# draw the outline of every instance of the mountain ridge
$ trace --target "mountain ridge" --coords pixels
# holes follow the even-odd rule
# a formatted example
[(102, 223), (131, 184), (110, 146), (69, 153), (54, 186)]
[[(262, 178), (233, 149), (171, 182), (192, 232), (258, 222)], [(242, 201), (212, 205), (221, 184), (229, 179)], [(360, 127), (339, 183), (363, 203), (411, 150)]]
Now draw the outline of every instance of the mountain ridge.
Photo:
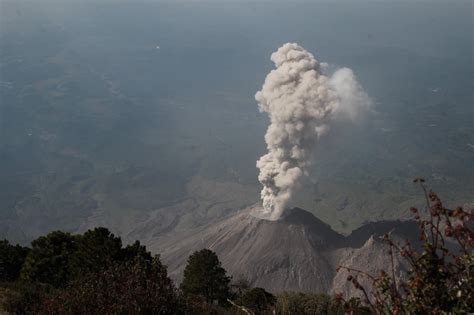
[[(416, 231), (416, 224), (412, 221), (387, 221), (369, 224), (367, 228), (362, 227), (347, 236), (338, 233), (325, 223), (301, 208), (288, 209), (278, 221), (270, 221), (258, 218), (252, 214), (258, 210), (259, 205), (253, 205), (228, 216), (217, 223), (213, 223), (182, 233), (175, 233), (158, 240), (151, 240), (147, 245), (151, 250), (160, 254), (168, 268), (170, 276), (179, 283), (188, 257), (194, 251), (204, 248), (209, 248), (217, 253), (225, 269), (235, 278), (246, 278), (252, 286), (259, 286), (273, 292), (292, 290), (298, 291), (331, 293), (336, 291), (348, 294), (358, 294), (345, 279), (344, 272), (337, 273), (336, 268), (341, 265), (365, 270), (374, 273), (391, 265), (385, 247), (381, 240), (377, 237), (390, 232), (399, 239), (404, 239), (403, 231), (409, 231), (408, 240), (415, 242), (412, 231)], [(403, 263), (397, 259), (395, 265), (397, 275), (404, 269)]]

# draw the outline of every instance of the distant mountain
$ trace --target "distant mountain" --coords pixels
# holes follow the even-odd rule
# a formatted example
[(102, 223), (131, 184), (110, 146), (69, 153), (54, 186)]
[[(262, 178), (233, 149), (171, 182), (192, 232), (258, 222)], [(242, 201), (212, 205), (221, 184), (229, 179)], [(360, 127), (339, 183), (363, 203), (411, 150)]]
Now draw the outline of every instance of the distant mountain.
[[(358, 229), (348, 236), (341, 235), (307, 211), (297, 208), (286, 211), (282, 219), (275, 221), (262, 220), (252, 215), (255, 205), (244, 209), (218, 222), (181, 233), (170, 235), (158, 242), (147, 244), (154, 251), (159, 253), (169, 268), (169, 274), (179, 282), (188, 257), (193, 251), (208, 247), (217, 252), (226, 270), (235, 278), (245, 278), (254, 286), (263, 287), (273, 292), (288, 290), (295, 290), (317, 292), (343, 292), (347, 294), (357, 294), (346, 280), (347, 274), (335, 272), (338, 265), (343, 265), (375, 273), (382, 268), (388, 270), (390, 261), (386, 253), (387, 248), (377, 236), (392, 232), (399, 238), (403, 238), (400, 232), (406, 233), (412, 241), (416, 231), (416, 224), (411, 221), (402, 221), (371, 223)], [(395, 266), (397, 274), (404, 268), (397, 259)]]

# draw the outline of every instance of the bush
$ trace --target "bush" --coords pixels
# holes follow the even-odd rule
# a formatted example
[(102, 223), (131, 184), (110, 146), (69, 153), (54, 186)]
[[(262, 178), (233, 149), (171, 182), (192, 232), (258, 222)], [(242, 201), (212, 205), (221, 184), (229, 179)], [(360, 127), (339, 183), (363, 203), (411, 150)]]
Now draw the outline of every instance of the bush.
[(168, 278), (166, 268), (156, 255), (151, 262), (138, 256), (133, 261), (114, 265), (109, 269), (96, 273), (91, 273), (80, 279), (75, 280), (68, 288), (58, 290), (43, 299), (40, 312), (50, 314), (176, 314), (181, 313), (177, 292), (171, 280)]
[(21, 269), (25, 261), (27, 255), (29, 251), (29, 248), (18, 245), (12, 245), (6, 240), (2, 240), (0, 243), (0, 282), (7, 281), (13, 281), (19, 279)]
[(241, 300), (243, 306), (251, 310), (257, 314), (261, 314), (268, 310), (276, 303), (276, 299), (274, 295), (268, 292), (262, 288), (254, 288), (247, 291), (242, 295)]
[[(28, 283), (20, 281), (18, 282), (13, 282), (2, 286), (5, 296), (4, 295), (3, 307), (8, 314), (36, 314), (40, 313), (40, 307), (45, 297), (55, 289), (51, 286), (46, 284), (36, 283)], [(0, 311), (2, 308), (0, 305)]]
[(283, 314), (320, 315), (339, 315), (352, 314), (357, 315), (370, 314), (370, 310), (363, 306), (359, 300), (354, 298), (347, 301), (342, 300), (339, 296), (333, 298), (325, 294), (317, 294), (297, 292), (285, 292), (277, 295), (276, 314)]
[[(387, 234), (383, 238), (390, 248), (389, 252), (393, 260), (395, 255), (405, 259), (410, 268), (405, 280), (396, 278), (393, 268), (388, 272), (382, 270), (378, 276), (368, 274), (362, 271), (341, 267), (352, 273), (348, 278), (356, 288), (362, 291), (366, 298), (366, 303), (374, 313), (379, 314), (465, 314), (474, 312), (474, 232), (473, 227), (474, 211), (467, 212), (461, 206), (454, 209), (445, 208), (437, 194), (425, 188), (423, 179), (416, 179), (415, 182), (420, 184), (424, 192), (426, 203), (426, 214), (416, 208), (411, 208), (419, 227), (422, 248), (421, 252), (416, 250), (408, 241), (404, 244), (398, 244)], [(373, 288), (371, 292), (367, 292), (360, 284), (357, 277), (367, 277), (373, 281)]]

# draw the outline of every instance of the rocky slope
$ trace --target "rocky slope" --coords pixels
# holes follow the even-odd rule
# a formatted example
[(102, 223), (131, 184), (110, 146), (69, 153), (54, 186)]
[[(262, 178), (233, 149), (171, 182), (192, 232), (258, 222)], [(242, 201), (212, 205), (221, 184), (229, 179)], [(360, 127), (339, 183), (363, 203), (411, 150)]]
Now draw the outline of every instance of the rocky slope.
[[(413, 240), (416, 233), (416, 224), (408, 221), (403, 222), (399, 221), (372, 223), (362, 227), (349, 236), (343, 236), (305, 210), (295, 208), (287, 211), (282, 219), (275, 221), (262, 220), (253, 215), (256, 205), (244, 209), (218, 222), (185, 232), (172, 234), (157, 241), (149, 241), (147, 245), (155, 252), (159, 253), (169, 268), (169, 274), (179, 282), (188, 257), (193, 251), (208, 247), (217, 252), (226, 270), (235, 278), (245, 278), (254, 286), (263, 287), (273, 292), (288, 290), (295, 290), (317, 292), (343, 292), (347, 294), (356, 293), (346, 280), (346, 273), (336, 273), (337, 266), (342, 265), (369, 271), (374, 273), (381, 269), (388, 269), (390, 262), (385, 246), (378, 238), (385, 233), (390, 232), (404, 239), (403, 233)], [(398, 273), (404, 267), (396, 260), (395, 265)]]

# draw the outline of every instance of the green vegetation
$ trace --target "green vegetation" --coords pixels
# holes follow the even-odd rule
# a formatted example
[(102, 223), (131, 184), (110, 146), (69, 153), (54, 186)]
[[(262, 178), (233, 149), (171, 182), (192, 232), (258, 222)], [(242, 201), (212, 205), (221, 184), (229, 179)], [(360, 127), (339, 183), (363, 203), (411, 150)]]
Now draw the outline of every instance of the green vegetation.
[(230, 291), (229, 289), (230, 277), (228, 277), (217, 256), (214, 252), (208, 249), (203, 249), (194, 253), (189, 257), (187, 265), (184, 271), (184, 278), (180, 288), (185, 295), (194, 295), (202, 297), (207, 303), (212, 303), (215, 301), (221, 304), (226, 304), (227, 299), (230, 298)]
[(166, 266), (162, 264), (158, 256), (153, 256), (138, 241), (131, 245), (123, 246), (120, 238), (115, 236), (107, 228), (99, 227), (78, 236), (56, 230), (33, 241), (31, 249), (19, 246), (14, 246), (5, 241), (1, 242), (2, 281), (0, 293), (0, 311), (13, 314), (217, 314), (273, 314), (274, 309), (281, 313), (314, 314), (313, 310), (326, 310), (329, 302), (339, 310), (345, 309), (344, 304), (326, 295), (307, 295), (302, 293), (294, 294), (286, 293), (276, 296), (260, 288), (250, 288), (245, 281), (235, 282), (232, 286), (235, 290), (231, 290), (231, 280), (215, 253), (207, 248), (197, 251), (189, 257), (180, 289), (176, 288), (167, 274)]
[(161, 263), (158, 257), (154, 257), (151, 261), (139, 256), (132, 261), (115, 264), (102, 272), (88, 274), (84, 277), (73, 281), (67, 289), (58, 290), (44, 298), (41, 311), (50, 314), (98, 314), (102, 313), (117, 314), (176, 314), (180, 312), (177, 292), (172, 282), (167, 275), (166, 267)]
[(134, 244), (123, 248), (120, 237), (115, 237), (108, 229), (100, 227), (92, 230), (89, 230), (82, 235), (73, 235), (59, 231), (52, 232), (33, 241), (31, 249), (26, 257), (24, 264), (21, 270), (21, 279), (27, 282), (37, 282), (47, 284), (56, 288), (67, 286), (71, 281), (85, 274), (92, 273), (96, 273), (108, 269), (118, 263), (124, 263), (132, 260), (138, 256), (151, 262), (152, 256), (138, 241)]
[(105, 228), (96, 228), (93, 230), (89, 230), (82, 235), (77, 237), (78, 241), (77, 252), (72, 257), (72, 266), (75, 272), (86, 273), (93, 272), (97, 272), (102, 269), (106, 269), (111, 266), (114, 262), (122, 260), (122, 243), (120, 238), (116, 237)]
[(276, 309), (278, 314), (300, 314), (304, 315), (308, 314), (317, 314), (342, 315), (352, 311), (355, 314), (370, 314), (370, 310), (366, 307), (363, 306), (360, 300), (353, 298), (346, 302), (341, 301), (338, 297), (331, 297), (325, 294), (313, 294), (298, 292), (284, 292), (278, 296), (277, 300)]
[(40, 237), (32, 242), (32, 246), (31, 250), (27, 256), (21, 271), (21, 279), (30, 282), (36, 282), (49, 284), (55, 287), (59, 287), (66, 286), (73, 275), (72, 262), (74, 255), (77, 251), (78, 246), (76, 237), (70, 234), (59, 231), (55, 231), (45, 236)]
[(262, 288), (257, 287), (249, 290), (242, 295), (241, 300), (243, 306), (249, 309), (258, 314), (263, 313), (266, 311), (270, 311), (275, 304), (276, 303), (276, 299), (274, 295), (268, 292)]
[(27, 255), (30, 249), (17, 245), (12, 245), (6, 240), (2, 240), (0, 243), (0, 282), (7, 281), (11, 281), (16, 279), (19, 277), (22, 266)]
[(136, 313), (175, 314), (178, 306), (178, 293), (172, 282), (167, 276), (166, 268), (160, 261), (158, 256), (153, 257), (139, 242), (123, 247), (120, 237), (116, 237), (105, 228), (100, 227), (86, 232), (82, 235), (73, 235), (59, 231), (52, 232), (33, 241), (31, 250), (17, 246), (9, 245), (6, 240), (1, 243), (2, 265), (11, 266), (3, 263), (5, 257), (16, 262), (18, 271), (7, 267), (1, 278), (9, 283), (4, 283), (5, 308), (12, 313), (24, 314), (35, 313), (61, 314), (68, 313), (84, 314), (113, 313)]
[[(474, 312), (474, 233), (472, 229), (474, 214), (459, 207), (455, 209), (445, 208), (437, 195), (432, 192), (425, 191), (428, 213), (424, 214), (418, 208), (411, 208), (419, 227), (422, 247), (420, 252), (408, 243), (400, 245), (387, 235), (383, 238), (390, 248), (391, 255), (399, 255), (406, 259), (411, 268), (405, 278), (394, 278), (394, 270), (383, 271), (376, 277), (363, 271), (340, 267), (350, 272), (347, 279), (359, 290), (364, 298), (352, 298), (345, 300), (340, 293), (332, 297), (327, 295), (297, 292), (285, 292), (275, 295), (261, 288), (251, 288), (245, 278), (232, 282), (215, 253), (208, 249), (197, 250), (189, 257), (180, 288), (176, 288), (158, 256), (153, 256), (138, 241), (131, 245), (123, 246), (120, 237), (116, 237), (105, 228), (96, 228), (79, 235), (56, 231), (32, 241), (31, 249), (11, 244), (5, 240), (0, 242), (0, 313), (16, 314), (239, 314), (465, 314)], [(360, 277), (369, 277), (373, 282), (372, 288), (366, 289), (360, 283)]]

